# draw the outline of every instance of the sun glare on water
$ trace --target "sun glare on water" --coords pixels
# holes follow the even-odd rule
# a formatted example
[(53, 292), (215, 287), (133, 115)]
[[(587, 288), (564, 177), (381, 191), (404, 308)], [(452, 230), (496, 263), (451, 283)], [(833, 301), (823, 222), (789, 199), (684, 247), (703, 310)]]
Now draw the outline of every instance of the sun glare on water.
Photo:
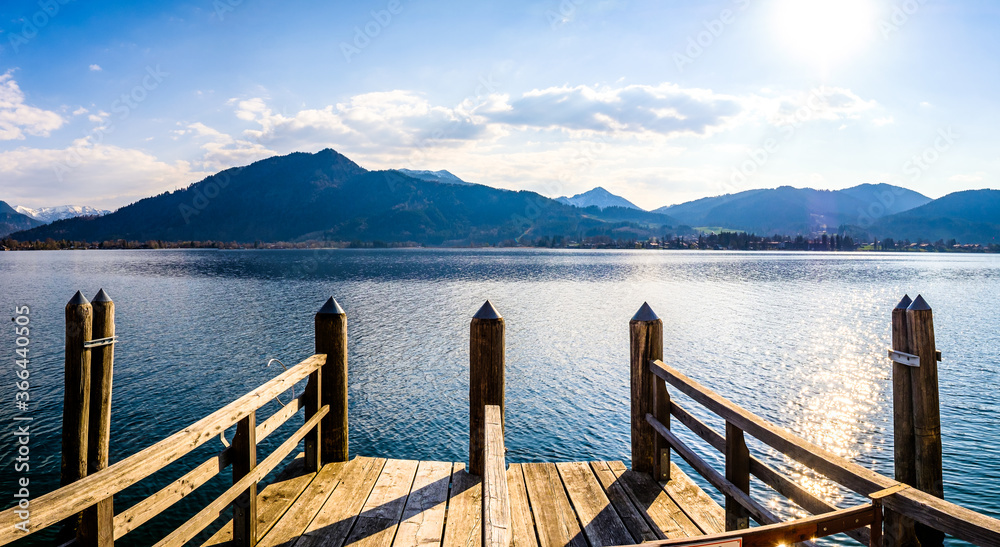
[(774, 5), (773, 24), (775, 36), (789, 53), (802, 60), (824, 69), (844, 60), (856, 53), (868, 42), (876, 28), (875, 11), (870, 0), (777, 0)]

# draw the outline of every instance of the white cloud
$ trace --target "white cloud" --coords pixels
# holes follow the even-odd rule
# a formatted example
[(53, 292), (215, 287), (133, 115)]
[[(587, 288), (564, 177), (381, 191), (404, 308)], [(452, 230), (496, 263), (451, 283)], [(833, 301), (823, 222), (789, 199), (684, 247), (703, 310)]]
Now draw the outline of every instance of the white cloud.
[(24, 147), (0, 152), (0, 193), (13, 203), (35, 206), (54, 205), (50, 200), (57, 196), (54, 201), (112, 208), (177, 187), (184, 187), (212, 173), (195, 171), (188, 161), (165, 162), (144, 151), (103, 144), (95, 144), (88, 138), (79, 139), (66, 149), (45, 149)]
[(102, 67), (96, 64), (92, 64), (90, 65), (89, 66), (89, 70), (92, 71), (102, 71)]
[(979, 183), (983, 181), (987, 174), (987, 172), (979, 171), (974, 173), (956, 174), (949, 177), (948, 181), (957, 184), (966, 184), (966, 185)]
[(83, 107), (80, 107), (75, 110), (72, 113), (73, 116), (78, 116), (84, 114), (88, 114), (89, 110)]
[(25, 104), (25, 96), (12, 76), (11, 70), (0, 76), (0, 140), (20, 140), (25, 138), (25, 133), (30, 135), (48, 137), (50, 133), (63, 125), (64, 120), (59, 114)]

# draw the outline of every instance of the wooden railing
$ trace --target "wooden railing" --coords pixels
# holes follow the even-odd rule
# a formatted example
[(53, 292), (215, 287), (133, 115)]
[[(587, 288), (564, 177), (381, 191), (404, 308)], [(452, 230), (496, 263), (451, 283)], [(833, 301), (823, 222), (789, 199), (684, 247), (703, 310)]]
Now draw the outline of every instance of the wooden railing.
[[(23, 520), (16, 507), (0, 513), (0, 546), (65, 521), (64, 534), (80, 545), (105, 547), (157, 516), (231, 466), (233, 485), (191, 518), (157, 543), (157, 547), (185, 545), (232, 506), (234, 546), (256, 546), (257, 485), (305, 439), (305, 470), (316, 471), (324, 462), (347, 461), (346, 392), (337, 393), (339, 376), (346, 386), (346, 319), (332, 298), (316, 316), (317, 347), (328, 347), (331, 354), (315, 354), (228, 405), (167, 438), (119, 462), (88, 473), (95, 465), (86, 447), (94, 442), (86, 426), (64, 429), (63, 461), (83, 463), (68, 472), (84, 475), (67, 482), (65, 465), (62, 479), (69, 484), (30, 501), (30, 525), (25, 533), (14, 526)], [(67, 307), (67, 412), (79, 414), (70, 423), (107, 422), (110, 409), (110, 375), (113, 357), (106, 363), (107, 381), (91, 381), (91, 349), (110, 346), (114, 337), (93, 341), (93, 308), (79, 292)], [(168, 466), (236, 425), (236, 431), (231, 445), (162, 489), (111, 518), (114, 496)], [(304, 408), (305, 422), (261, 462), (257, 461), (258, 444)], [(302, 380), (309, 379), (304, 392), (258, 425), (257, 411)], [(112, 325), (106, 330), (113, 333), (113, 306), (102, 290), (95, 302), (105, 302)], [(90, 408), (85, 402), (103, 399), (107, 402)], [(107, 443), (107, 436), (96, 441)], [(88, 388), (99, 393), (89, 395)], [(97, 428), (105, 436), (108, 431)]]
[[(871, 499), (879, 517), (871, 527), (869, 522), (840, 530), (865, 545), (878, 545), (882, 538), (881, 505), (889, 515), (901, 517), (894, 525), (918, 523), (915, 534), (925, 547), (940, 543), (945, 533), (980, 546), (1000, 546), (1000, 521), (959, 506), (909, 484), (882, 475), (847, 460), (758, 417), (662, 362), (662, 322), (645, 303), (630, 323), (632, 355), (632, 436), (633, 470), (654, 474), (659, 480), (669, 480), (669, 461), (671, 448), (725, 496), (727, 537), (743, 537), (745, 547), (756, 532), (744, 531), (752, 518), (775, 534), (785, 534), (784, 543), (803, 541), (794, 532), (810, 519), (781, 523), (777, 516), (750, 496), (750, 474), (804, 509), (821, 517), (836, 515), (836, 508), (800, 487), (794, 481), (750, 454), (744, 438), (747, 434), (805, 466), (856, 493)], [(924, 370), (918, 374), (933, 381), (933, 386), (913, 384), (912, 407), (896, 408), (896, 414), (912, 413), (921, 415), (920, 444), (907, 452), (919, 462), (916, 467), (928, 486), (942, 491), (933, 479), (940, 476), (940, 426), (937, 420), (937, 385), (936, 362), (940, 356), (934, 348), (930, 308), (919, 296), (916, 308), (910, 306), (908, 330), (920, 354), (897, 357), (917, 361)], [(721, 474), (670, 430), (671, 416), (725, 456), (725, 472)], [(717, 432), (669, 397), (667, 383), (726, 421), (725, 434)], [(887, 536), (888, 545), (913, 544), (895, 528), (896, 536)]]

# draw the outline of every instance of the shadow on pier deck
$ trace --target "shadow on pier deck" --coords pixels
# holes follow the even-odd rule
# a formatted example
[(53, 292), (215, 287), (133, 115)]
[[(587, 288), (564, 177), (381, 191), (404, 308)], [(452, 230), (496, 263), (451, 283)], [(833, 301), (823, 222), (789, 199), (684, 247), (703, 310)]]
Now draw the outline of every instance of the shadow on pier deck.
[[(466, 473), (464, 463), (456, 463), (356, 457), (349, 462), (328, 464), (317, 473), (305, 473), (301, 457), (258, 496), (257, 533), (260, 547), (351, 546), (362, 547), (466, 547), (481, 546), (482, 478)], [(510, 496), (512, 547), (541, 547), (630, 545), (659, 539), (691, 537), (724, 532), (724, 510), (674, 465), (669, 483), (656, 483), (647, 475), (628, 470), (623, 463), (598, 461), (586, 463), (529, 463), (508, 465), (507, 474)], [(203, 545), (231, 546), (232, 521)]]

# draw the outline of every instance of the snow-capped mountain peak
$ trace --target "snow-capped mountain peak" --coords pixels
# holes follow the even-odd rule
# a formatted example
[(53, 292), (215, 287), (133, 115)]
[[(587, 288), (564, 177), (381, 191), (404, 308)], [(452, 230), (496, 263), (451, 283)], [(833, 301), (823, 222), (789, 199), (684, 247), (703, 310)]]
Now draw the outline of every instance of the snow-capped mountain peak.
[(44, 207), (35, 209), (22, 206), (13, 207), (17, 212), (39, 221), (49, 223), (60, 220), (82, 216), (102, 215), (109, 214), (111, 211), (103, 210), (88, 206), (65, 205), (53, 207)]

